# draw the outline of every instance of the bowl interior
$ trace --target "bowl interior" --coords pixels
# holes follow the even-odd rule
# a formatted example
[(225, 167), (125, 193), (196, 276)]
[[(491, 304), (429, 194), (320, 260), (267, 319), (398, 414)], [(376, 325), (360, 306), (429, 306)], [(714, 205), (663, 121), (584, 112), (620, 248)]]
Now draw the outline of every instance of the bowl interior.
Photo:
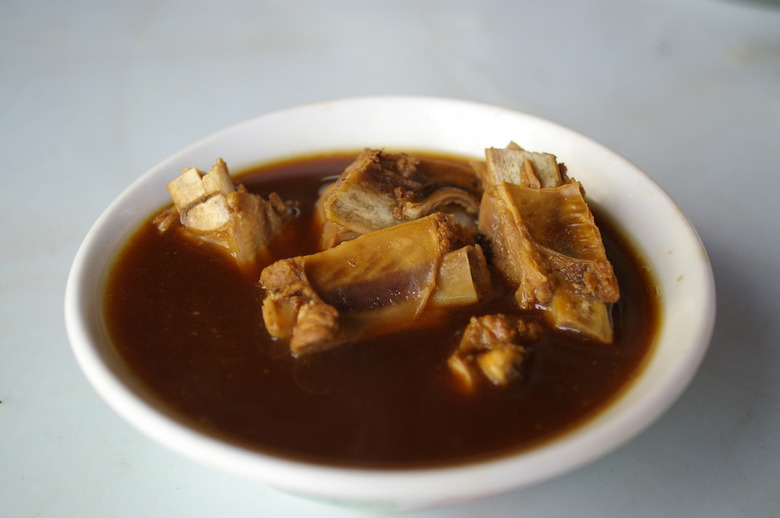
[[(574, 469), (613, 450), (646, 428), (674, 402), (690, 381), (709, 343), (714, 317), (714, 285), (707, 255), (694, 229), (676, 205), (649, 177), (607, 148), (575, 132), (539, 118), (497, 107), (453, 100), (425, 98), (360, 98), (320, 103), (272, 113), (221, 131), (179, 152), (142, 175), (107, 208), (88, 233), (74, 261), (66, 290), (65, 315), (71, 347), (84, 373), (101, 396), (130, 423), (159, 442), (201, 462), (298, 493), (354, 501), (428, 503), (483, 496), (535, 483)], [(653, 267), (662, 300), (660, 332), (644, 370), (611, 406), (586, 424), (550, 443), (522, 454), (483, 463), (437, 469), (398, 471), (370, 471), (314, 466), (243, 450), (188, 429), (162, 411), (114, 352), (103, 325), (100, 304), (106, 269), (119, 248), (142, 220), (168, 202), (166, 184), (187, 165), (206, 169), (220, 156), (234, 172), (286, 158), (335, 151), (359, 151), (367, 147), (455, 154), (482, 158), (486, 147), (501, 147), (513, 140), (529, 150), (553, 152), (585, 187), (588, 197), (614, 218)]]

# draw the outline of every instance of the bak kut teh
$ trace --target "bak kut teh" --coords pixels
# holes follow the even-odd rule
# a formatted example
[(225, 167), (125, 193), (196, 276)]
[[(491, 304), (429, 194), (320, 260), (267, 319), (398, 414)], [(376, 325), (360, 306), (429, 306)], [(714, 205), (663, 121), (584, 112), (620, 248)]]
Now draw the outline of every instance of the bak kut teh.
[(265, 166), (233, 179), (221, 158), (207, 173), (190, 167), (167, 185), (173, 204), (147, 220), (119, 254), (106, 291), (106, 320), (112, 339), (123, 358), (169, 411), (207, 433), (271, 454), (329, 464), (374, 467), (408, 467), (459, 463), (515, 452), (555, 437), (599, 412), (633, 378), (650, 348), (657, 323), (658, 303), (647, 265), (607, 215), (586, 203), (585, 189), (553, 154), (526, 151), (512, 142), (505, 149), (489, 148), (480, 160), (368, 149), (359, 154), (306, 157)]

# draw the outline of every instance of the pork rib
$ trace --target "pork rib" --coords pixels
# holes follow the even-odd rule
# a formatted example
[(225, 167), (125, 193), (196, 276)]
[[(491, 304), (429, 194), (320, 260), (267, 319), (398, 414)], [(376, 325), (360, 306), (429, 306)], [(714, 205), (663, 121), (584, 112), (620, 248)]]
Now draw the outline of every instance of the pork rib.
[(580, 184), (562, 174), (554, 155), (529, 153), (511, 144), (506, 150), (486, 149), (486, 165), (477, 169), (486, 185), (480, 206), (479, 231), (489, 239), (493, 262), (517, 287), (515, 298), (520, 309), (542, 309), (555, 328), (577, 332), (601, 342), (611, 343), (613, 339), (607, 304), (615, 302), (620, 298), (617, 280), (606, 254), (600, 233), (585, 199)]
[(280, 233), (293, 216), (294, 212), (276, 193), (271, 193), (267, 199), (247, 191), (243, 185), (236, 185), (230, 176), (225, 162), (218, 158), (215, 165), (205, 174), (195, 168), (188, 168), (178, 177), (167, 185), (174, 205), (160, 214), (153, 220), (160, 232), (176, 231), (192, 242), (200, 244), (232, 259), (242, 271), (252, 274), (256, 268), (273, 261), (269, 245), (274, 236)]
[[(484, 263), (479, 264), (480, 251), (470, 251), (472, 234), (465, 231), (447, 215), (436, 213), (429, 216), (369, 233), (318, 253), (278, 261), (262, 270), (260, 284), (266, 290), (262, 311), (266, 327), (272, 336), (290, 340), (290, 349), (294, 355), (301, 355), (415, 325), (423, 325), (443, 308), (477, 302), (472, 293), (484, 292), (478, 285), (489, 281)], [(452, 262), (451, 275), (442, 276), (438, 273), (445, 262)], [(450, 260), (445, 258), (466, 246), (466, 251)]]
[(481, 188), (478, 178), (470, 166), (454, 166), (448, 162), (446, 168), (441, 160), (414, 157), (402, 153), (394, 154), (369, 149), (360, 154), (345, 170), (336, 183), (324, 196), (322, 203), (326, 219), (349, 230), (362, 234), (422, 217), (438, 211), (455, 210), (477, 215)]

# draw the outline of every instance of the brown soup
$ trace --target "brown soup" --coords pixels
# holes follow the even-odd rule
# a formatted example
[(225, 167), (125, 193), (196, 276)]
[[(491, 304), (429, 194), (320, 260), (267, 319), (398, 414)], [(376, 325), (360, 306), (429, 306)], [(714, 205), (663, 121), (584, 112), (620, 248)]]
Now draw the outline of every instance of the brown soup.
[[(454, 312), (442, 327), (409, 330), (296, 359), (291, 356), (285, 343), (271, 338), (265, 331), (260, 309), (263, 295), (255, 280), (242, 275), (234, 266), (168, 233), (160, 235), (149, 219), (133, 235), (111, 268), (105, 296), (105, 320), (112, 340), (122, 357), (168, 413), (204, 432), (246, 447), (284, 457), (337, 465), (401, 468), (466, 462), (506, 454), (534, 446), (570, 430), (605, 407), (637, 373), (652, 344), (658, 321), (658, 302), (647, 266), (606, 217), (593, 208), (621, 289), (621, 300), (613, 306), (614, 345), (598, 345), (548, 330), (543, 341), (530, 345), (532, 357), (523, 380), (503, 388), (487, 386), (468, 396), (457, 389), (446, 362), (471, 314), (493, 312), (516, 313), (511, 289), (484, 306), (465, 312)], [(308, 158), (266, 166), (238, 178), (249, 190), (266, 196), (270, 191), (300, 202), (301, 215), (273, 248), (285, 256), (314, 253), (310, 211), (325, 177), (338, 175), (355, 156), (340, 155)]]

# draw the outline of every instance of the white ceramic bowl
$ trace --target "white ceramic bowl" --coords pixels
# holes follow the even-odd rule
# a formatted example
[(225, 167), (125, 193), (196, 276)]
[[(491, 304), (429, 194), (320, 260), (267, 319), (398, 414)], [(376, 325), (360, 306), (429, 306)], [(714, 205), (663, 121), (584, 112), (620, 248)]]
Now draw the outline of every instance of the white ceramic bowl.
[[(143, 174), (106, 209), (86, 236), (74, 260), (66, 288), (65, 313), (67, 331), (76, 359), (97, 392), (129, 423), (171, 449), (206, 464), (292, 492), (334, 502), (393, 509), (424, 506), (468, 500), (534, 484), (561, 475), (611, 452), (652, 424), (677, 399), (693, 377), (708, 346), (714, 323), (714, 283), (707, 255), (693, 227), (672, 200), (650, 178), (620, 156), (580, 134), (539, 118), (497, 107), (446, 99), (410, 97), (375, 97), (331, 101), (289, 109), (255, 118), (199, 141)], [(234, 172), (279, 159), (330, 151), (358, 151), (366, 147), (453, 153), (484, 157), (484, 148), (505, 146), (511, 139), (529, 149), (554, 153), (586, 187), (589, 198), (614, 217), (635, 240), (654, 269), (662, 295), (661, 322), (655, 346), (639, 377), (603, 412), (573, 432), (524, 453), (475, 464), (434, 469), (391, 471), (333, 468), (282, 459), (233, 446), (186, 427), (159, 411), (110, 345), (101, 314), (101, 295), (107, 268), (119, 247), (144, 219), (169, 200), (166, 185), (185, 165), (207, 169), (216, 157), (223, 157)]]

